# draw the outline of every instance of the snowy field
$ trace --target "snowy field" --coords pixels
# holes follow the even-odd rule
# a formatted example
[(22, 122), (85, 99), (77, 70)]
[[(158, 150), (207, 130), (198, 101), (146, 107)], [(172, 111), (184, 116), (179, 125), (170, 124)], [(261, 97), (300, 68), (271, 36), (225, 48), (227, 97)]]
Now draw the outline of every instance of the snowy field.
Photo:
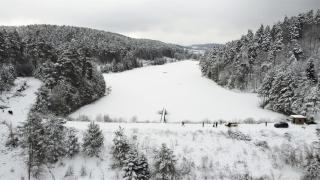
[[(192, 180), (217, 179), (238, 179), (248, 174), (256, 180), (299, 180), (305, 171), (304, 165), (307, 163), (306, 154), (320, 138), (316, 133), (316, 128), (320, 128), (319, 125), (297, 125), (289, 124), (289, 128), (280, 129), (274, 128), (273, 123), (263, 124), (241, 124), (237, 127), (228, 128), (222, 124), (212, 128), (212, 124), (206, 124), (202, 128), (202, 123), (194, 124), (187, 123), (183, 128), (180, 123), (106, 123), (98, 122), (104, 135), (104, 147), (99, 157), (86, 157), (81, 153), (73, 158), (64, 157), (50, 167), (52, 174), (46, 169), (46, 173), (43, 179), (50, 179), (107, 180), (122, 179), (123, 173), (122, 169), (112, 168), (113, 161), (110, 152), (113, 145), (114, 132), (121, 126), (130, 143), (147, 157), (151, 173), (155, 152), (164, 142), (172, 150), (177, 159), (176, 168), (180, 174), (180, 179)], [(242, 119), (249, 117), (276, 120), (283, 117), (279, 114), (259, 109), (258, 104), (258, 99), (255, 94), (241, 93), (232, 92), (221, 88), (211, 81), (201, 76), (197, 66), (197, 62), (187, 61), (158, 66), (143, 68), (121, 73), (105, 75), (106, 80), (113, 88), (112, 94), (96, 102), (81, 109), (71, 116), (78, 117), (77, 113), (93, 116), (106, 111), (111, 116), (129, 118), (134, 115), (138, 116), (138, 120), (150, 119), (159, 121), (160, 117), (157, 111), (165, 107), (169, 110), (168, 120), (172, 122), (187, 119), (197, 121), (201, 121), (206, 118), (214, 121), (220, 118), (225, 120)], [(29, 109), (36, 98), (35, 93), (41, 82), (33, 78), (20, 78), (15, 82), (16, 86), (12, 91), (1, 95), (0, 105), (8, 107), (5, 112), (0, 112), (0, 179), (6, 180), (27, 179), (27, 172), (21, 152), (21, 148), (10, 149), (4, 146), (6, 140), (8, 136), (8, 127), (1, 122), (12, 122), (15, 128), (19, 123), (25, 120)], [(83, 132), (87, 129), (88, 122), (69, 121), (63, 126), (76, 128), (80, 143), (82, 143)], [(28, 88), (19, 95), (15, 95), (16, 89), (27, 80)], [(167, 88), (155, 87), (161, 84), (160, 82), (165, 83)], [(13, 115), (8, 115), (7, 109), (13, 109)], [(140, 79), (149, 85), (144, 87)], [(155, 96), (160, 93), (167, 96)], [(153, 104), (161, 104), (161, 106), (153, 106)], [(84, 169), (86, 175), (81, 175)], [(177, 101), (181, 99), (179, 107)], [(125, 82), (125, 77), (130, 79)], [(172, 77), (166, 76), (172, 73)], [(189, 84), (188, 80), (194, 82)], [(109, 104), (108, 100), (114, 102)], [(111, 111), (107, 111), (110, 107)]]
[[(0, 106), (6, 107), (4, 111), (0, 109), (0, 120), (5, 119), (11, 122), (12, 122), (12, 124), (16, 126), (17, 125), (21, 122), (25, 121), (26, 117), (26, 115), (29, 111), (36, 98), (36, 94), (35, 93), (40, 86), (42, 82), (34, 78), (17, 78), (14, 83), (15, 84), (11, 91), (1, 94), (0, 95)], [(17, 91), (20, 87), (24, 85), (25, 82), (27, 85), (25, 90), (21, 92), (17, 92)], [(13, 113), (13, 115), (10, 115), (7, 110), (11, 110)]]
[(228, 121), (243, 120), (249, 118), (254, 118), (255, 120), (264, 119), (271, 121), (277, 121), (283, 116), (272, 111), (264, 110), (259, 107), (259, 99), (255, 93), (242, 93), (230, 91), (219, 86), (213, 81), (202, 76), (198, 65), (199, 61), (189, 61), (189, 60), (157, 66), (151, 66), (118, 73), (108, 74), (103, 74), (107, 85), (112, 87), (112, 93), (89, 105), (83, 107), (70, 115), (71, 117), (76, 118), (82, 115), (88, 115), (90, 119), (94, 119), (99, 115), (108, 115), (113, 118), (122, 118), (129, 123), (133, 116), (136, 116), (138, 121), (160, 122), (161, 116), (159, 113), (163, 108), (167, 109), (168, 113), (166, 117), (167, 122), (179, 122), (187, 120), (194, 122), (200, 122), (206, 119), (213, 121), (217, 121), (221, 119)]
[[(112, 161), (111, 148), (113, 144), (114, 133), (119, 126), (124, 127), (124, 131), (131, 144), (147, 157), (150, 168), (152, 168), (153, 158), (157, 149), (164, 143), (172, 150), (178, 161), (176, 165), (177, 170), (181, 173), (180, 179), (197, 179), (201, 180), (208, 179), (226, 179), (233, 180), (248, 174), (255, 179), (274, 180), (299, 180), (304, 171), (298, 166), (290, 164), (292, 157), (292, 152), (297, 153), (293, 156), (299, 160), (300, 149), (302, 154), (304, 147), (318, 140), (315, 129), (317, 126), (310, 126), (292, 125), (287, 129), (277, 129), (273, 127), (273, 123), (266, 124), (240, 124), (239, 127), (231, 128), (221, 125), (214, 127), (210, 124), (205, 124), (204, 128), (201, 124), (186, 124), (184, 128), (179, 124), (139, 123), (98, 123), (105, 137), (104, 144), (104, 148), (99, 158), (95, 157), (86, 157), (81, 153), (73, 158), (62, 158), (50, 168), (55, 179), (78, 179), (84, 180), (91, 179), (96, 180), (108, 179), (106, 180), (122, 179), (123, 172), (120, 168), (112, 169)], [(0, 145), (0, 179), (21, 179), (21, 177), (26, 177), (27, 172), (23, 162), (23, 158), (19, 156), (21, 149), (17, 148), (12, 150)], [(78, 136), (81, 143), (83, 133), (87, 128), (88, 122), (67, 122), (66, 127), (75, 127), (78, 131)], [(4, 144), (7, 132), (7, 128), (2, 124), (0, 124), (1, 134), (0, 143)], [(53, 179), (51, 174), (47, 172), (44, 179)], [(86, 175), (81, 176), (81, 169), (85, 169)], [(67, 175), (71, 168), (74, 173), (70, 176)]]

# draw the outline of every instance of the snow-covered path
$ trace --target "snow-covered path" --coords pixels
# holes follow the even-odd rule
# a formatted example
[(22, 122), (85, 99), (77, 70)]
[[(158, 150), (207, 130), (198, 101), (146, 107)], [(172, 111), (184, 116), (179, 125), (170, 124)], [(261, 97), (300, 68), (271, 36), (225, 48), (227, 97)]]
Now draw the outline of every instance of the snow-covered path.
[[(8, 93), (0, 95), (1, 99), (0, 104), (8, 107), (7, 109), (3, 110), (0, 111), (0, 120), (6, 120), (10, 122), (15, 126), (19, 124), (21, 122), (25, 121), (28, 113), (36, 98), (36, 94), (35, 93), (37, 90), (41, 85), (41, 81), (38, 80), (34, 78), (18, 78), (14, 81), (15, 85), (13, 89)], [(21, 96), (15, 96), (13, 95), (17, 92), (16, 91), (25, 81), (28, 86), (25, 90), (21, 92)], [(9, 110), (13, 111), (13, 115), (8, 114), (8, 110)]]
[(137, 116), (138, 121), (143, 121), (148, 120), (152, 122), (159, 122), (161, 117), (160, 111), (165, 107), (168, 112), (166, 118), (168, 122), (179, 122), (186, 120), (197, 122), (207, 119), (214, 121), (221, 119), (228, 120), (242, 120), (251, 117), (257, 120), (262, 119), (276, 120), (283, 116), (277, 113), (261, 109), (258, 104), (259, 99), (255, 93), (239, 93), (228, 90), (221, 87), (211, 80), (202, 76), (197, 61), (191, 61), (187, 60), (158, 66), (153, 66), (135, 69), (120, 73), (108, 74), (104, 74), (105, 81), (108, 86), (112, 86), (112, 90), (111, 94), (99, 100), (94, 103), (83, 107), (70, 115), (75, 118), (81, 115), (86, 115), (93, 119), (98, 115), (102, 115), (107, 114), (114, 118), (123, 118), (128, 121), (134, 116)]

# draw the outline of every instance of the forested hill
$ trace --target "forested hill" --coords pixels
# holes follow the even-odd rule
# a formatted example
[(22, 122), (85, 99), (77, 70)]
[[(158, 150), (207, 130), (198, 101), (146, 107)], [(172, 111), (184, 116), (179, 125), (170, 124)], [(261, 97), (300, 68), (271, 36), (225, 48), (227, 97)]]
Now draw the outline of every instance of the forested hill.
[(214, 48), (215, 47), (220, 45), (221, 44), (212, 43), (210, 44), (194, 44), (187, 47), (194, 49), (195, 49), (208, 51)]
[(287, 114), (301, 114), (306, 115), (311, 118), (319, 111), (320, 101), (319, 97), (320, 75), (320, 55), (320, 9), (315, 14), (312, 10), (306, 13), (300, 13), (296, 16), (290, 17), (285, 16), (283, 20), (275, 23), (272, 27), (262, 25), (255, 33), (248, 29), (248, 33), (237, 40), (232, 41), (220, 46), (214, 47), (207, 56), (203, 57), (200, 63), (202, 74), (213, 80), (223, 87), (245, 91), (251, 91), (258, 92), (261, 98), (261, 107), (266, 107), (275, 111)]
[[(14, 80), (17, 76), (34, 76), (43, 81), (43, 86), (39, 89), (37, 101), (32, 109), (37, 112), (48, 113), (53, 113), (57, 115), (67, 115), (83, 105), (93, 102), (108, 93), (110, 89), (107, 89), (101, 71), (108, 72), (119, 72), (138, 67), (142, 64), (138, 59), (152, 60), (151, 64), (162, 64), (166, 61), (163, 57), (175, 58), (179, 60), (185, 58), (188, 54), (182, 47), (153, 40), (130, 38), (119, 34), (79, 27), (50, 25), (29, 25), (25, 26), (14, 27), (0, 26), (0, 93), (9, 90), (13, 84)], [(96, 67), (97, 63), (102, 65), (99, 71)]]
[(161, 58), (164, 56), (174, 58), (181, 59), (184, 52), (182, 48), (174, 45), (152, 40), (130, 38), (119, 34), (85, 28), (68, 26), (46, 25), (27, 25), (29, 26), (10, 27), (0, 26), (0, 52), (0, 61), (7, 63), (29, 65), (36, 69), (38, 65), (49, 59), (52, 61), (56, 61), (61, 54), (67, 49), (68, 49), (71, 43), (78, 49), (84, 46), (88, 49), (90, 58), (98, 62), (105, 63), (110, 63), (113, 61), (117, 64), (119, 68), (113, 71), (121, 71), (140, 66), (136, 62), (137, 57), (138, 58), (149, 60), (154, 60), (157, 58)]

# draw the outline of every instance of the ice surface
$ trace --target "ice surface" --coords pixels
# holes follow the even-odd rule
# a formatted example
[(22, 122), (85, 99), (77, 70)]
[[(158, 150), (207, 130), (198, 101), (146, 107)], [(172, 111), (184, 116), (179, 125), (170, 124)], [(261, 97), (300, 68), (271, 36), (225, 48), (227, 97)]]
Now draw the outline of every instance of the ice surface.
[(130, 70), (120, 73), (104, 74), (105, 81), (108, 86), (112, 86), (112, 90), (111, 94), (89, 105), (83, 107), (70, 115), (71, 117), (76, 118), (80, 115), (86, 115), (94, 119), (98, 114), (102, 115), (107, 114), (114, 118), (123, 118), (129, 121), (133, 116), (137, 116), (138, 121), (143, 121), (147, 120), (156, 122), (160, 122), (162, 109), (166, 107), (167, 113), (166, 118), (167, 122), (179, 122), (186, 120), (197, 122), (208, 119), (213, 121), (223, 119), (228, 121), (241, 119), (242, 120), (250, 117), (257, 120), (262, 119), (276, 120), (283, 117), (281, 114), (259, 108), (259, 99), (255, 93), (242, 93), (231, 91), (221, 87), (211, 80), (202, 76), (198, 65), (199, 61), (192, 61), (188, 60), (157, 66), (153, 66)]

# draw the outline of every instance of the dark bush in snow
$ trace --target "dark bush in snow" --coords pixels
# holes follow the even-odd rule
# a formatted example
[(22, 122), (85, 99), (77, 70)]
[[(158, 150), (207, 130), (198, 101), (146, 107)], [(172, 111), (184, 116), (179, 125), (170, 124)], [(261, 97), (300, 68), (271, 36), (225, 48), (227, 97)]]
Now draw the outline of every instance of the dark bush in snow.
[(249, 172), (245, 172), (244, 174), (234, 175), (236, 176), (232, 177), (232, 179), (239, 180), (253, 180), (253, 178), (250, 174)]
[(242, 133), (243, 132), (237, 131), (232, 131), (230, 128), (227, 132), (226, 136), (229, 138), (238, 140), (249, 141), (251, 140), (251, 137)]
[(255, 145), (260, 147), (264, 149), (269, 149), (269, 147), (267, 141), (258, 141), (254, 142)]
[(313, 159), (311, 163), (311, 164), (306, 167), (306, 170), (302, 178), (302, 180), (320, 179), (320, 164), (319, 159)]

